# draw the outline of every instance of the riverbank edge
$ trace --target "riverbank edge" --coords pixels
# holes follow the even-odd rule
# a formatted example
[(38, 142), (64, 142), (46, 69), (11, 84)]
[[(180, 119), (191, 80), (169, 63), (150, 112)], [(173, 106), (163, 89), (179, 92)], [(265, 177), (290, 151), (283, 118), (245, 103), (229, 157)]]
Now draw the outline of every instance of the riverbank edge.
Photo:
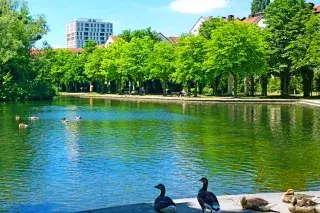
[(59, 96), (65, 96), (82, 98), (103, 99), (133, 101), (138, 101), (161, 102), (174, 102), (179, 103), (183, 102), (198, 103), (255, 103), (259, 104), (263, 103), (270, 104), (300, 104), (308, 106), (316, 107), (320, 107), (320, 100), (298, 99), (283, 99), (261, 98), (244, 98), (222, 97), (166, 97), (158, 95), (148, 95), (144, 96), (130, 95), (123, 95), (103, 94), (105, 95), (97, 94), (91, 95), (88, 93), (60, 93)]
[[(217, 196), (220, 203), (221, 209), (220, 213), (225, 213), (252, 212), (254, 211), (243, 211), (240, 205), (240, 199), (243, 197), (251, 198), (256, 197), (262, 198), (268, 201), (273, 205), (274, 205), (273, 210), (283, 213), (289, 213), (287, 204), (282, 202), (282, 193), (264, 193), (260, 194), (249, 194), (235, 195)], [(152, 203), (143, 203), (141, 204), (137, 204), (122, 206), (101, 209), (84, 211), (81, 213), (119, 213), (123, 212), (138, 213), (147, 212), (145, 213), (151, 212), (150, 213), (154, 212)], [(177, 212), (190, 213), (200, 213), (200, 207), (196, 198), (189, 198), (185, 199), (173, 200), (177, 205)], [(320, 191), (311, 191), (307, 192), (298, 192), (303, 193), (315, 196), (320, 197)]]

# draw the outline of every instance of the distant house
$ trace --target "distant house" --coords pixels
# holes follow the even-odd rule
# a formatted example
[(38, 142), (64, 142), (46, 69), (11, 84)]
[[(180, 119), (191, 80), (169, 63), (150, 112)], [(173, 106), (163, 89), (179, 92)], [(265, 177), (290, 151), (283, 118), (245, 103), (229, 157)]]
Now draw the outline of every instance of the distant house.
[(106, 42), (105, 45), (105, 47), (107, 47), (114, 43), (119, 37), (120, 36), (112, 35), (114, 36), (110, 36)]
[(201, 16), (197, 22), (195, 24), (190, 31), (190, 35), (191, 34), (196, 36), (199, 35), (200, 29), (203, 23), (207, 21), (211, 21), (210, 20), (214, 18), (212, 17), (203, 17)]
[(314, 7), (314, 11), (316, 14), (320, 14), (320, 5)]
[(264, 13), (257, 13), (257, 14), (250, 16), (247, 18), (243, 20), (243, 22), (252, 24), (256, 25), (261, 28), (266, 28), (265, 20), (264, 17)]
[(180, 37), (167, 37), (165, 36), (161, 33), (159, 33), (158, 36), (160, 40), (168, 43), (177, 43), (177, 42), (179, 38)]
[[(209, 21), (215, 18), (211, 16), (207, 17), (203, 17), (201, 16), (194, 26), (192, 28), (189, 33), (192, 35), (196, 35), (195, 36), (199, 35), (201, 26), (202, 26), (204, 22)], [(234, 15), (228, 15), (228, 17), (221, 17), (222, 20), (227, 21), (233, 19), (234, 19)], [(242, 21), (246, 18), (240, 19), (241, 18), (236, 18), (237, 21)]]
[[(52, 48), (53, 51), (62, 50), (70, 51), (71, 52), (75, 54), (80, 54), (83, 49), (81, 48)], [(44, 52), (44, 50), (42, 49), (32, 49), (31, 48), (30, 53), (32, 56), (39, 55), (43, 54)]]
[[(179, 37), (167, 37), (162, 34), (163, 33), (158, 33), (158, 37), (160, 40), (161, 41), (173, 43), (176, 43), (177, 42)], [(107, 47), (114, 43), (119, 37), (120, 36), (110, 36), (107, 41), (105, 45), (105, 47)]]

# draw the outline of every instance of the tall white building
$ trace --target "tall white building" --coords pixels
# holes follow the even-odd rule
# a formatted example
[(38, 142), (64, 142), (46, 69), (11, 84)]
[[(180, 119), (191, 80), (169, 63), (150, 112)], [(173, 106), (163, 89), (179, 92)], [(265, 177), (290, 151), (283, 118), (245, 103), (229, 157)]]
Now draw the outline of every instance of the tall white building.
[(105, 44), (108, 39), (112, 34), (113, 36), (113, 23), (110, 22), (106, 22), (100, 19), (77, 19), (72, 22), (66, 25), (66, 30), (67, 48), (82, 48), (86, 41), (91, 39), (92, 40), (96, 41), (97, 44)]

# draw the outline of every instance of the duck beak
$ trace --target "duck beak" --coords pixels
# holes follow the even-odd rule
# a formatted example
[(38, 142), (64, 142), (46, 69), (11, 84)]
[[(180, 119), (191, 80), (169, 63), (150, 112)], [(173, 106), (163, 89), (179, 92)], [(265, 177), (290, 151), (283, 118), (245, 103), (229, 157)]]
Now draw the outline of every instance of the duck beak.
[(158, 186), (154, 186), (154, 188), (158, 188)]

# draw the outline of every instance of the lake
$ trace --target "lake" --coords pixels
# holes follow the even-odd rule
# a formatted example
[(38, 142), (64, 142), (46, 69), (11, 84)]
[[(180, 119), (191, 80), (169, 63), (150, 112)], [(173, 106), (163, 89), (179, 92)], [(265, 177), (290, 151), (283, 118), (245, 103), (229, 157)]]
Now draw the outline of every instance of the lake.
[[(0, 212), (32, 212), (77, 211), (153, 201), (159, 192), (154, 186), (160, 182), (166, 185), (168, 195), (174, 198), (191, 198), (196, 196), (201, 184), (198, 180), (204, 175), (210, 180), (209, 189), (219, 195), (266, 192), (280, 192), (292, 188), (299, 190), (320, 190), (320, 109), (291, 104), (278, 105), (272, 104), (227, 104), (161, 103), (109, 100), (66, 98), (60, 97), (51, 102), (0, 103)], [(30, 128), (20, 131), (14, 115), (21, 115), (21, 121), (28, 123)], [(33, 115), (41, 117), (38, 121), (28, 121), (28, 117)], [(66, 117), (70, 122), (64, 125), (61, 121), (61, 117)], [(84, 117), (81, 121), (74, 120), (77, 115)]]

